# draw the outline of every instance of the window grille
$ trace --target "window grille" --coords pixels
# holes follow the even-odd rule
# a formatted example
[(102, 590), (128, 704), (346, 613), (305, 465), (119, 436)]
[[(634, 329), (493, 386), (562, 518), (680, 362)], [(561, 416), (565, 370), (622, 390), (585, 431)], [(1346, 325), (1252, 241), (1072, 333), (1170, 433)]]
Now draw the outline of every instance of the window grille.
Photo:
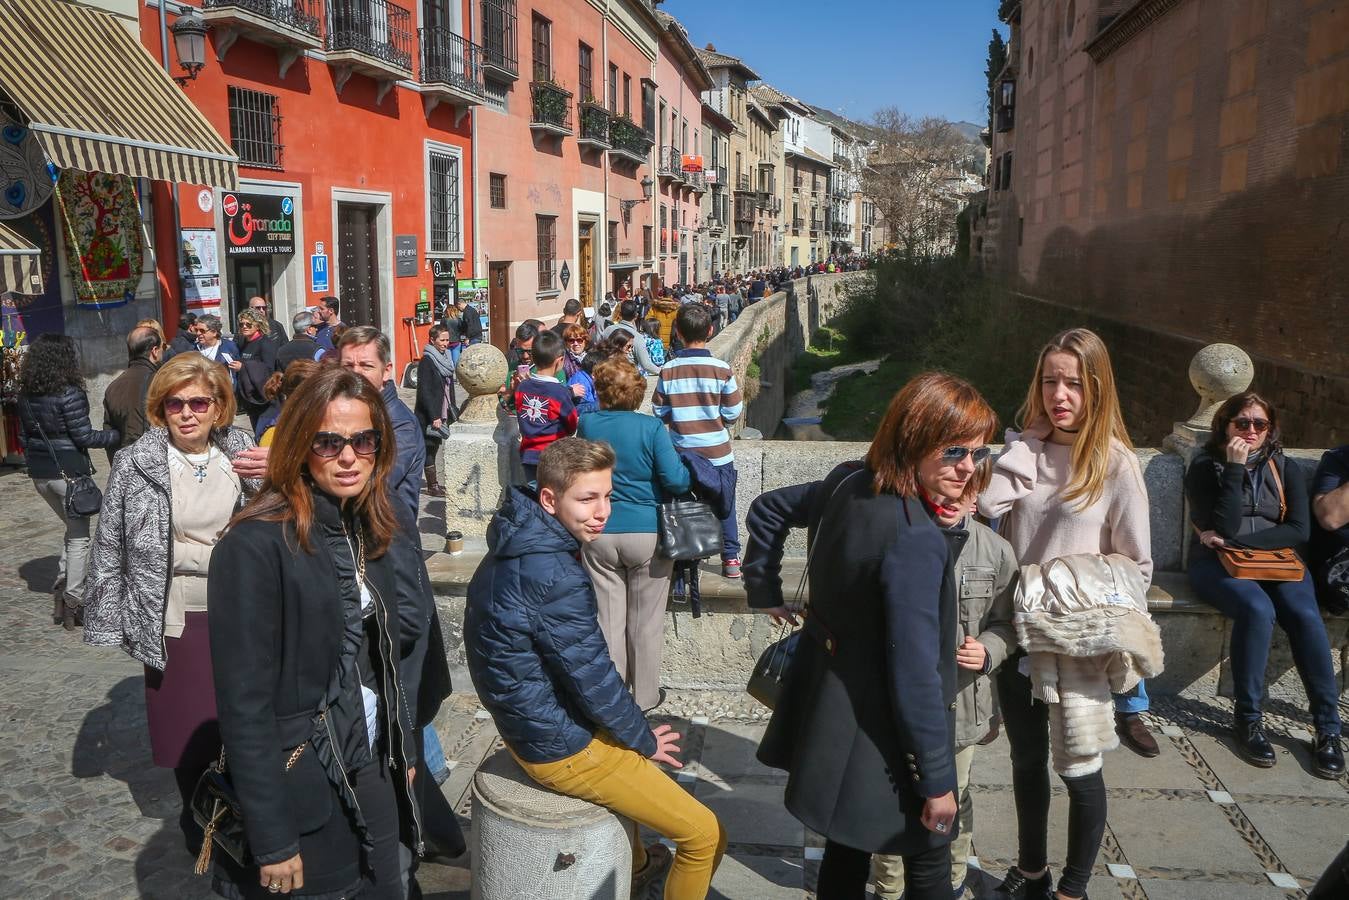
[(506, 209), (506, 175), (497, 173), (489, 173), (489, 182), (490, 206), (495, 209)]
[(556, 252), (556, 218), (551, 216), (536, 216), (537, 253), (538, 257), (538, 291), (554, 291)]
[(460, 182), (459, 159), (454, 155), (432, 151), (429, 155), (428, 204), (430, 211), (430, 252), (447, 253), (461, 252), (460, 201)]
[(281, 142), (281, 118), (278, 99), (275, 95), (231, 86), (228, 91), (231, 143), (242, 164), (262, 168), (281, 169), (283, 165), (283, 146)]

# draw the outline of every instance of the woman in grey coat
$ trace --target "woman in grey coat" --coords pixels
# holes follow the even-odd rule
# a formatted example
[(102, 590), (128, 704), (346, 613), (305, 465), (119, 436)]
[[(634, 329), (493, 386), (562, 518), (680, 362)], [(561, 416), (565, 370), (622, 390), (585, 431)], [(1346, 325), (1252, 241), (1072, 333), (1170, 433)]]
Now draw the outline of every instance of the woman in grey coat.
[(230, 427), (235, 415), (235, 399), (227, 369), (198, 354), (183, 354), (168, 361), (152, 379), (146, 396), (147, 419), (153, 427), (115, 457), (91, 557), (86, 602), (85, 641), (93, 645), (118, 646), (145, 665), (146, 708), (154, 763), (174, 770), (184, 805), (179, 819), (190, 849), (196, 852), (203, 836), (191, 817), (188, 801), (199, 777), (220, 750), (206, 611), (206, 575), (215, 543), (239, 505), (244, 490), (258, 487), (241, 481), (231, 468), (232, 458), (255, 443), (247, 431)]

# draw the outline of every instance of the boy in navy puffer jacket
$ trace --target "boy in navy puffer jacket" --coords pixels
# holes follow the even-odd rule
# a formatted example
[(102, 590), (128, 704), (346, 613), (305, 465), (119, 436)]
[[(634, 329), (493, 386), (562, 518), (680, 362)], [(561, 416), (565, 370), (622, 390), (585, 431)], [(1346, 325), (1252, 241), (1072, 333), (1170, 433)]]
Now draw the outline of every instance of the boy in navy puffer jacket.
[(677, 768), (678, 735), (664, 724), (652, 730), (613, 665), (597, 620), (597, 601), (591, 584), (577, 557), (581, 546), (599, 537), (609, 516), (614, 456), (608, 445), (568, 436), (553, 443), (541, 454), (537, 471), (538, 495), (513, 487), (488, 529), (489, 551), (470, 582), (463, 630), (469, 670), (479, 697), (492, 716), (507, 749), (531, 778), (552, 790), (604, 806), (675, 841), (679, 851), (673, 865), (664, 844), (644, 849), (633, 832), (634, 895), (670, 867), (664, 897), (679, 900), (705, 897), (726, 845), (726, 834), (714, 815), (653, 763), (664, 762)]

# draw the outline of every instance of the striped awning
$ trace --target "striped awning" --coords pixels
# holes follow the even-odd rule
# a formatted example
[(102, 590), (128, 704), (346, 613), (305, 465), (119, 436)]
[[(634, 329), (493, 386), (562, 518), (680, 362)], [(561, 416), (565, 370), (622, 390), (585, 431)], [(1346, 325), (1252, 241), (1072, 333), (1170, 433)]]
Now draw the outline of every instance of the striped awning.
[(16, 232), (0, 224), (0, 293), (9, 292), (24, 294), (43, 294), (40, 251)]
[(131, 32), (109, 14), (58, 0), (0, 0), (0, 94), (6, 95), (56, 166), (175, 182), (233, 188), (238, 184), (237, 156)]

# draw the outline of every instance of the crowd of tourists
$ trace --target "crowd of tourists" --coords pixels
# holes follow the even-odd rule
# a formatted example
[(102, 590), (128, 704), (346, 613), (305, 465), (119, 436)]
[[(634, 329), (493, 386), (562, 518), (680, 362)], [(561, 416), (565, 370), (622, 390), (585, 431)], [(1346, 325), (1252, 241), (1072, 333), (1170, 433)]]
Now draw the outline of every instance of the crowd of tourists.
[[(539, 785), (610, 808), (632, 822), (633, 896), (662, 881), (669, 900), (704, 898), (728, 844), (723, 823), (660, 766), (679, 768), (679, 734), (646, 718), (659, 705), (664, 621), (668, 601), (698, 603), (698, 559), (719, 553), (722, 576), (743, 579), (750, 607), (795, 630), (757, 758), (787, 773), (786, 809), (826, 841), (815, 895), (946, 900), (966, 887), (973, 828), (972, 760), (1004, 728), (1010, 744), (1018, 855), (997, 893), (1010, 898), (1085, 898), (1108, 813), (1102, 755), (1122, 744), (1148, 758), (1160, 751), (1145, 722), (1147, 680), (1163, 672), (1163, 646), (1145, 599), (1153, 574), (1147, 492), (1122, 416), (1107, 348), (1090, 330), (1066, 330), (1043, 347), (1018, 420), (995, 459), (996, 414), (973, 386), (949, 374), (922, 373), (894, 395), (864, 458), (756, 498), (748, 511), (742, 564), (732, 432), (745, 407), (732, 367), (707, 349), (713, 335), (794, 272), (782, 270), (615, 298), (592, 318), (573, 300), (553, 326), (533, 319), (516, 328), (500, 403), (519, 423), (521, 472), (490, 522), (487, 552), (470, 582), (462, 633), (472, 685), (517, 764)], [(128, 335), (129, 368), (105, 393), (104, 430), (94, 428), (73, 341), (53, 334), (37, 338), (23, 361), (20, 413), (33, 486), (66, 526), (52, 620), (142, 662), (153, 762), (175, 771), (185, 843), (222, 897), (419, 897), (418, 861), (461, 856), (466, 841), (438, 785), (449, 772), (432, 721), (452, 686), (417, 527), (418, 493), (438, 490), (432, 461), (458, 410), (454, 373), (459, 351), (482, 337), (477, 311), (463, 303), (433, 328), (419, 367), (415, 412), (397, 397), (390, 339), (374, 328), (342, 325), (336, 301), (295, 315), (290, 340), (257, 297), (227, 340), (216, 317), (185, 318), (171, 341), (149, 321)], [(1261, 718), (1273, 624), (1287, 633), (1311, 709), (1313, 771), (1330, 779), (1344, 776), (1337, 684), (1321, 604), (1338, 609), (1349, 589), (1349, 446), (1327, 452), (1310, 484), (1282, 447), (1279, 409), (1249, 391), (1224, 402), (1184, 481), (1193, 539), (1187, 570), (1197, 596), (1232, 620), (1233, 747), (1255, 767), (1276, 764)], [(807, 609), (783, 587), (784, 550), (792, 529), (807, 529)], [(1068, 792), (1064, 870), (1049, 871), (1051, 768)], [(1344, 897), (1347, 860), (1341, 856), (1312, 897)], [(91, 448), (108, 449), (112, 465), (101, 499), (92, 480)], [(685, 499), (707, 510), (684, 525), (663, 513)], [(644, 847), (639, 825), (669, 840)]]

